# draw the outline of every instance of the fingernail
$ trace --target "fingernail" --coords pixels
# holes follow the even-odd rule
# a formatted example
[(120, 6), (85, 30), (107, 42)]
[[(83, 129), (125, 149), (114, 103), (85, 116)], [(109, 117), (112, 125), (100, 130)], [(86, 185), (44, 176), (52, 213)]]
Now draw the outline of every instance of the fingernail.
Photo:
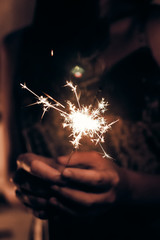
[(17, 169), (18, 167), (19, 169), (21, 164), (19, 160), (16, 161), (17, 165)]
[(25, 171), (30, 173), (31, 171), (31, 169), (29, 165), (22, 161), (18, 160), (17, 161), (17, 167), (18, 169), (21, 168), (25, 170)]
[(70, 178), (72, 174), (72, 172), (70, 170), (66, 169), (63, 171), (63, 176), (67, 178)]

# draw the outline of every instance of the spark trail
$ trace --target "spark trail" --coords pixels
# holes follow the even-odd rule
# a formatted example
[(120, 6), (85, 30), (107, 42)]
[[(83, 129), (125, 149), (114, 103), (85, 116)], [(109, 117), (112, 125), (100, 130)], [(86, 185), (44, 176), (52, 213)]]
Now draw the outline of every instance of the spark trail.
[(111, 126), (119, 120), (117, 120), (108, 124), (104, 116), (103, 116), (107, 109), (108, 103), (109, 102), (105, 102), (104, 98), (99, 102), (97, 108), (93, 108), (93, 105), (85, 106), (80, 104), (79, 98), (77, 92), (77, 86), (72, 83), (67, 81), (65, 86), (70, 87), (74, 94), (77, 102), (78, 107), (68, 100), (67, 105), (69, 106), (69, 110), (70, 111), (66, 112), (61, 108), (65, 109), (66, 107), (53, 98), (45, 93), (46, 97), (37, 95), (37, 94), (27, 87), (25, 83), (24, 84), (20, 84), (23, 89), (25, 89), (35, 96), (35, 98), (38, 100), (34, 103), (30, 105), (42, 104), (43, 108), (42, 119), (46, 112), (50, 109), (54, 109), (60, 113), (64, 120), (62, 124), (64, 128), (68, 127), (71, 131), (72, 138), (71, 142), (74, 148), (74, 149), (78, 149), (80, 144), (80, 140), (81, 140), (83, 136), (88, 136), (92, 142), (99, 145), (103, 153), (103, 156), (107, 158), (111, 158), (106, 152), (101, 144), (105, 142), (104, 135), (111, 127)]

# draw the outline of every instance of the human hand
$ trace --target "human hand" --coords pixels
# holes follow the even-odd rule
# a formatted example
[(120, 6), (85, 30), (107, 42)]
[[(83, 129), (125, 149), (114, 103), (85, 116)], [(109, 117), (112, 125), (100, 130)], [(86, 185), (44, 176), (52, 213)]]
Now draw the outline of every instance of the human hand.
[[(113, 205), (125, 198), (128, 193), (127, 179), (126, 171), (118, 166), (110, 160), (103, 158), (97, 152), (75, 152), (73, 155), (67, 167), (65, 168), (69, 156), (58, 157), (55, 169), (43, 162), (38, 161), (37, 155), (22, 155), (22, 158), (29, 158), (30, 166), (32, 175), (43, 182), (43, 184), (38, 184), (37, 189), (33, 191), (33, 186), (30, 181), (30, 189), (28, 189), (31, 194), (24, 192), (24, 186), (20, 188), (23, 192), (22, 194), (26, 202), (33, 209), (40, 207), (38, 210), (45, 210), (49, 208), (74, 215), (88, 215), (99, 214), (103, 212)], [(40, 185), (42, 192), (37, 194)]]
[[(16, 193), (17, 196), (22, 203), (33, 211), (34, 215), (40, 218), (44, 219), (48, 218), (48, 212), (51, 212), (51, 206), (49, 206), (49, 204), (48, 200), (52, 195), (50, 187), (51, 186), (50, 181), (47, 181), (47, 179), (44, 179), (45, 170), (47, 175), (48, 174), (47, 170), (48, 166), (52, 166), (52, 175), (54, 176), (54, 180), (56, 183), (56, 175), (57, 177), (57, 182), (61, 182), (59, 180), (60, 174), (61, 176), (60, 171), (56, 170), (58, 167), (53, 159), (48, 158), (44, 157), (34, 154), (30, 153), (26, 153), (19, 156), (17, 162), (17, 167), (18, 167), (13, 180), (14, 180), (15, 185), (17, 186)], [(38, 172), (38, 177), (35, 176), (32, 171), (32, 164), (34, 165), (35, 164), (42, 167), (43, 171), (43, 176), (39, 176), (41, 172)], [(53, 186), (53, 182), (52, 180), (52, 184)]]
[(121, 201), (126, 202), (130, 192), (127, 179), (128, 175), (126, 170), (117, 166), (112, 160), (104, 158), (96, 152), (77, 152), (73, 154), (73, 155), (67, 167), (65, 169), (64, 167), (67, 161), (68, 156), (63, 156), (58, 159), (60, 166), (63, 166), (62, 177), (63, 181), (65, 181), (65, 185), (59, 186), (57, 184), (52, 187), (58, 197), (51, 197), (49, 201), (53, 206), (57, 208), (73, 215), (85, 215), (87, 216), (100, 214), (105, 212), (112, 206), (121, 202)]

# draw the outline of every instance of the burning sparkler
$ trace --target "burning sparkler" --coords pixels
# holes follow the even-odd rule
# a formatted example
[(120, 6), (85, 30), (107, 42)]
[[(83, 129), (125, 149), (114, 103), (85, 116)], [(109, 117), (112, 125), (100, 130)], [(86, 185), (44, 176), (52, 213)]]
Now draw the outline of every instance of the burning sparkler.
[[(46, 94), (45, 93), (46, 97), (37, 95), (37, 94), (27, 87), (26, 84), (20, 84), (22, 88), (27, 90), (36, 97), (37, 101), (30, 105), (41, 104), (42, 104), (43, 108), (42, 119), (44, 115), (50, 108), (51, 108), (56, 110), (60, 112), (60, 115), (64, 118), (63, 127), (66, 128), (66, 127), (70, 128), (72, 133), (71, 134), (72, 138), (71, 143), (73, 144), (74, 148), (74, 149), (78, 149), (80, 144), (80, 141), (83, 136), (88, 136), (91, 140), (93, 142), (97, 145), (98, 143), (102, 150), (104, 157), (111, 158), (105, 151), (102, 145), (103, 142), (104, 144), (104, 134), (110, 129), (112, 125), (118, 121), (118, 120), (115, 121), (108, 124), (103, 116), (103, 115), (107, 109), (108, 103), (109, 102), (105, 102), (104, 98), (99, 102), (98, 103), (98, 107), (94, 109), (92, 105), (86, 106), (80, 104), (79, 98), (77, 91), (77, 86), (74, 86), (72, 82), (67, 81), (65, 86), (70, 87), (74, 94), (77, 102), (78, 107), (69, 101), (67, 101), (67, 103), (69, 107), (69, 113), (68, 113), (61, 109), (66, 107), (53, 98)], [(49, 100), (49, 99), (53, 101), (49, 101)]]

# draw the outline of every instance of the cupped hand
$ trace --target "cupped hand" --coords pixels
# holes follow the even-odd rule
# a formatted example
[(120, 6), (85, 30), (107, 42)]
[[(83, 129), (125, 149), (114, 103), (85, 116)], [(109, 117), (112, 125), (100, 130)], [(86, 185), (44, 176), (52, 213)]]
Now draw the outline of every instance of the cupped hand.
[[(52, 209), (52, 210), (77, 216), (84, 216), (97, 215), (105, 212), (112, 206), (122, 201), (126, 201), (126, 196), (128, 196), (129, 190), (127, 183), (127, 175), (126, 170), (119, 167), (111, 160), (104, 158), (96, 152), (75, 152), (72, 156), (67, 166), (66, 166), (69, 156), (63, 156), (58, 158), (53, 166), (52, 164), (47, 164), (48, 160), (42, 162), (37, 155), (31, 154), (25, 154), (20, 157), (21, 162), (25, 157), (25, 161), (29, 163), (30, 172), (23, 184), (17, 181), (17, 185), (19, 186), (19, 194), (22, 201), (36, 212), (36, 215), (41, 212), (41, 216)], [(37, 181), (34, 182), (34, 177)]]

